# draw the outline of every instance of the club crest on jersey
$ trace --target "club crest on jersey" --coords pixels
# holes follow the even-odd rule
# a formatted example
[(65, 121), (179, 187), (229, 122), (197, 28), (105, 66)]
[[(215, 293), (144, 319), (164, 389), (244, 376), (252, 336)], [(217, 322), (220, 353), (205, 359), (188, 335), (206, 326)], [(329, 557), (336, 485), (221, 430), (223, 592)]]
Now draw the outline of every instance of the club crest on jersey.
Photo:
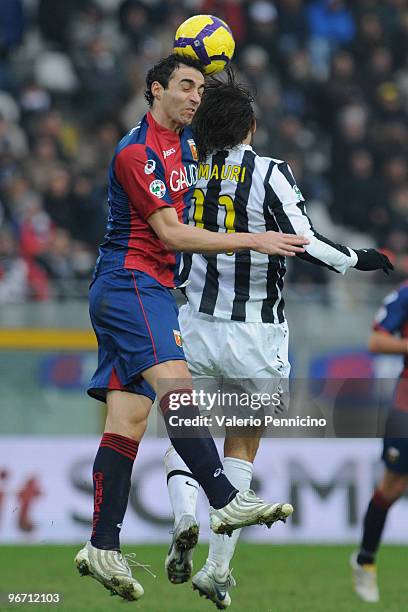
[(173, 328), (173, 332), (175, 340), (177, 346), (182, 347), (183, 341), (182, 343), (182, 338), (181, 334), (179, 330), (174, 330)]
[(158, 198), (160, 199), (163, 198), (166, 192), (166, 187), (163, 181), (162, 181), (158, 179), (154, 179), (150, 184), (149, 188), (150, 192)]
[(145, 174), (149, 175), (153, 173), (154, 172), (156, 167), (156, 163), (155, 160), (151, 159), (148, 159), (145, 165), (144, 170)]
[(198, 156), (196, 144), (194, 140), (192, 139), (188, 139), (187, 142), (190, 148), (191, 153), (194, 160), (197, 161), (198, 161)]

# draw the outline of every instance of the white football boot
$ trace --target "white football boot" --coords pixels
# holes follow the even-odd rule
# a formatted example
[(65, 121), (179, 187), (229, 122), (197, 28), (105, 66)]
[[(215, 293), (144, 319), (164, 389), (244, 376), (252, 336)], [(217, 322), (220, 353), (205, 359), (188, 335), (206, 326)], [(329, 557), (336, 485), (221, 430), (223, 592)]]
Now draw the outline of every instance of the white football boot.
[(238, 492), (234, 499), (221, 509), (210, 508), (210, 526), (214, 533), (231, 535), (234, 530), (243, 527), (258, 524), (264, 524), (269, 528), (274, 523), (278, 521), (286, 522), (286, 520), (293, 512), (292, 504), (284, 503), (269, 504), (258, 498), (252, 490)]
[(379, 601), (380, 597), (377, 582), (376, 564), (367, 564), (361, 565), (357, 562), (358, 552), (353, 552), (350, 559), (350, 565), (352, 570), (353, 586), (356, 593), (364, 602), (375, 603)]
[(215, 569), (210, 565), (207, 562), (202, 569), (193, 577), (192, 582), (193, 589), (198, 591), (201, 596), (205, 597), (215, 603), (216, 607), (221, 610), (228, 608), (231, 603), (231, 598), (229, 594), (229, 589), (236, 586), (236, 582), (229, 570), (223, 578), (218, 576)]
[(182, 516), (174, 530), (173, 537), (165, 562), (165, 568), (169, 581), (174, 584), (180, 584), (188, 581), (191, 577), (193, 566), (193, 550), (198, 541), (199, 531), (199, 526), (194, 516), (186, 514)]
[(85, 546), (78, 553), (75, 558), (75, 563), (81, 576), (90, 576), (98, 581), (114, 595), (116, 594), (126, 600), (133, 601), (139, 599), (144, 594), (144, 590), (141, 584), (133, 577), (129, 564), (146, 567), (134, 561), (134, 552), (127, 555), (122, 555), (119, 551), (99, 549), (95, 547), (88, 541)]

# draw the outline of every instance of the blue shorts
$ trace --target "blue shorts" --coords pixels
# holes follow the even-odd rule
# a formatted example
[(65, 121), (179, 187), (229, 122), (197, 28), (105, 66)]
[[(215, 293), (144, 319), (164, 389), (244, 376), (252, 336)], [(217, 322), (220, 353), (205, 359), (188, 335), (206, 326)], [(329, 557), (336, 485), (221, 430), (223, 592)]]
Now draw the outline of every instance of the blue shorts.
[(384, 440), (384, 444), (382, 458), (387, 468), (391, 471), (400, 474), (408, 474), (408, 438), (400, 438), (386, 437)]
[(177, 304), (169, 289), (163, 286), (146, 273), (135, 270), (121, 269), (102, 274), (92, 282), (90, 290), (90, 317), (98, 342), (98, 367), (90, 382), (88, 394), (92, 397), (106, 402), (106, 391), (118, 389), (146, 396), (154, 400), (155, 393), (151, 386), (142, 378), (141, 373), (154, 365), (171, 360), (185, 360), (179, 329)]

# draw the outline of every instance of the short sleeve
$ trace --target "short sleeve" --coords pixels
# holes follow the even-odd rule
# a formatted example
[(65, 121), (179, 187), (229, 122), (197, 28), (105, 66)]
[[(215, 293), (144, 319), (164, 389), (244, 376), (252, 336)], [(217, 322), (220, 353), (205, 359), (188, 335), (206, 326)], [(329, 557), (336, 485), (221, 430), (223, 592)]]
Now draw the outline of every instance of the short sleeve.
[(127, 146), (118, 153), (115, 160), (114, 170), (117, 179), (128, 196), (132, 206), (145, 220), (157, 210), (163, 207), (174, 206), (168, 189), (166, 183), (163, 166), (158, 158), (147, 150), (144, 145), (135, 144)]

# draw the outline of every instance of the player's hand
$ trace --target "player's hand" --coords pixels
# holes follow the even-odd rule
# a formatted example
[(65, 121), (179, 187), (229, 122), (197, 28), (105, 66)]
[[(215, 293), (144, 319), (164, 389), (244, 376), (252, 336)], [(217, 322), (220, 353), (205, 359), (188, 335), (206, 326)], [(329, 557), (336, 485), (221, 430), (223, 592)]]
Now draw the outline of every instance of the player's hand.
[(371, 271), (378, 270), (382, 269), (386, 274), (389, 274), (389, 271), (395, 269), (387, 256), (374, 249), (366, 249), (354, 250), (358, 258), (357, 264), (355, 266), (356, 269), (364, 271)]
[(253, 235), (255, 240), (255, 245), (251, 248), (258, 252), (271, 255), (292, 256), (305, 252), (303, 245), (309, 244), (309, 240), (303, 236), (301, 236), (294, 234), (288, 234), (272, 231), (268, 231), (264, 233)]

